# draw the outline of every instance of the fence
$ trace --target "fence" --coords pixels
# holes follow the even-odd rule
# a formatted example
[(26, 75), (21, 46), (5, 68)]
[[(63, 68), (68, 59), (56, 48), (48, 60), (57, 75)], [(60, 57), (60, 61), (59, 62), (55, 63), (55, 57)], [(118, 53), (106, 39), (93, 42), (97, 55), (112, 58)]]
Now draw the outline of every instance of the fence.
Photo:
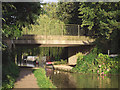
[(36, 39), (40, 38), (38, 39), (44, 39), (42, 40), (47, 39), (48, 41), (48, 39), (52, 40), (55, 39), (53, 40), (58, 39), (64, 39), (62, 40), (66, 39), (69, 40), (73, 39), (78, 40), (80, 39), (80, 36), (91, 36), (92, 34), (91, 32), (86, 29), (83, 29), (79, 26), (81, 25), (73, 24), (65, 24), (67, 25), (62, 24), (62, 26), (60, 23), (59, 25), (55, 26), (57, 25), (47, 25), (49, 26), (45, 25), (40, 25), (35, 27), (28, 30), (29, 29), (24, 29), (23, 34), (26, 35), (32, 35), (30, 36), (35, 35), (40, 35), (36, 37), (38, 38)]

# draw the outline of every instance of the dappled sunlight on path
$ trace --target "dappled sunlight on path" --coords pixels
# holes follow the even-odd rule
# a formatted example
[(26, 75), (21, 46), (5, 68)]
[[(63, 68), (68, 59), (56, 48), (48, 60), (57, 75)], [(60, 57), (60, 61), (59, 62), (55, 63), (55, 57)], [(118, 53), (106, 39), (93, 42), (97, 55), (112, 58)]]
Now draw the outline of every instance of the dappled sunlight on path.
[(16, 89), (19, 88), (37, 88), (35, 89), (39, 88), (37, 84), (36, 78), (35, 77), (33, 73), (32, 72), (32, 68), (27, 68), (23, 67), (25, 68), (20, 68), (20, 72), (19, 76), (16, 81), (14, 85), (15, 85), (13, 90), (16, 88)]

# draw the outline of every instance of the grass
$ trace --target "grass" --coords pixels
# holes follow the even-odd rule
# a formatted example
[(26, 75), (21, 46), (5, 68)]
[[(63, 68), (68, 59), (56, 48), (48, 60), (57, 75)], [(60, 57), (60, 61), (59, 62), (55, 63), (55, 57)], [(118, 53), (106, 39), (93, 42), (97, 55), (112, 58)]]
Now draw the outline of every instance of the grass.
[(40, 67), (39, 69), (34, 69), (33, 72), (35, 76), (37, 79), (38, 86), (41, 88), (56, 88), (56, 86), (54, 86), (50, 80), (46, 75), (46, 73), (44, 69)]

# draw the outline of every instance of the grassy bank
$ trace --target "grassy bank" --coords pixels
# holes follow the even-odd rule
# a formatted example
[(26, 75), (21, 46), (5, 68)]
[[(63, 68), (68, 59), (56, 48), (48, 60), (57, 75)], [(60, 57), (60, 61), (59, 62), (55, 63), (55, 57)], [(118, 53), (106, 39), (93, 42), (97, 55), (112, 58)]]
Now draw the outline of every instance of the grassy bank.
[(48, 77), (46, 77), (46, 73), (44, 69), (42, 68), (38, 69), (34, 69), (33, 72), (34, 74), (37, 79), (38, 86), (41, 88), (56, 88), (52, 83)]

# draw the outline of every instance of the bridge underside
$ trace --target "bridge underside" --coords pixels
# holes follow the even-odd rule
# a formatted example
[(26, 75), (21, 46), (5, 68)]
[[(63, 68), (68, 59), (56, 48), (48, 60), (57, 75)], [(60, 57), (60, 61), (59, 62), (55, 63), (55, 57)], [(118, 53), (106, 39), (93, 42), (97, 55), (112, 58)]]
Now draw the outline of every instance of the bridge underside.
[(36, 45), (40, 45), (40, 47), (66, 47), (73, 46), (86, 45), (92, 45), (93, 40), (89, 40), (88, 42), (88, 40), (86, 41), (78, 40), (80, 41), (66, 40), (46, 40), (48, 41), (44, 40), (14, 40), (14, 44), (19, 44), (17, 45), (21, 44), (19, 45), (25, 45), (23, 44), (27, 45), (31, 45), (29, 44)]
[(59, 44), (55, 45), (49, 44), (50, 45), (45, 45), (35, 44), (37, 45), (33, 44), (29, 44), (31, 45), (25, 44), (16, 44), (16, 47), (19, 47), (17, 48), (22, 47), (30, 48), (41, 47), (66, 47), (66, 52), (68, 52), (64, 55), (67, 56), (69, 66), (70, 65), (76, 65), (78, 56), (75, 55), (80, 52), (80, 53), (85, 54), (87, 54), (91, 49), (92, 47), (93, 49), (94, 45), (71, 45), (73, 44), (69, 45), (57, 45)]
[(30, 45), (26, 44), (15, 44), (16, 47), (28, 47), (29, 48), (34, 47), (32, 48), (37, 47), (60, 47), (73, 48), (77, 48), (81, 47), (82, 48), (86, 48), (91, 46), (95, 46), (93, 44), (91, 45), (81, 45), (77, 44), (79, 45), (75, 44), (76, 45), (72, 44), (67, 45), (69, 44), (61, 44), (63, 45), (59, 44), (46, 44), (48, 45), (44, 44), (28, 44)]
[[(75, 44), (28, 44), (30, 45), (26, 44), (15, 44), (15, 46), (20, 46), (33, 47), (78, 47), (83, 45)], [(87, 46), (89, 46), (88, 44)], [(85, 45), (84, 44), (84, 46), (85, 46)]]

